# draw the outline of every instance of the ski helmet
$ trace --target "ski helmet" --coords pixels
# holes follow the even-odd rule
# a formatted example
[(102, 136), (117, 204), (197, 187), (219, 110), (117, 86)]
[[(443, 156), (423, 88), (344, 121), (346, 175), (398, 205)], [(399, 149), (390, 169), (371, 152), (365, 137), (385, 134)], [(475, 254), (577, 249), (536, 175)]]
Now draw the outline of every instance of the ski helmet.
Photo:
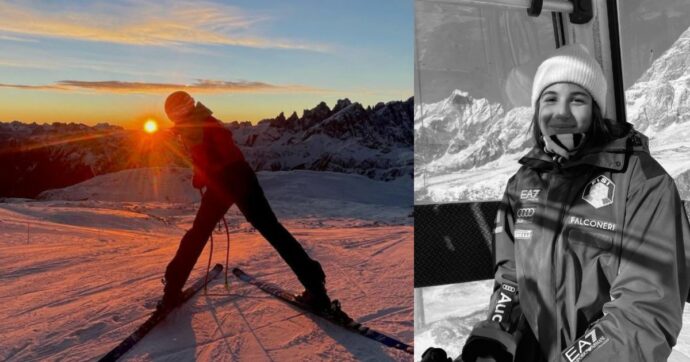
[(177, 91), (170, 94), (167, 98), (165, 104), (165, 111), (169, 118), (174, 122), (178, 122), (182, 120), (184, 116), (190, 113), (194, 109), (195, 105), (195, 100), (187, 92), (181, 91)]

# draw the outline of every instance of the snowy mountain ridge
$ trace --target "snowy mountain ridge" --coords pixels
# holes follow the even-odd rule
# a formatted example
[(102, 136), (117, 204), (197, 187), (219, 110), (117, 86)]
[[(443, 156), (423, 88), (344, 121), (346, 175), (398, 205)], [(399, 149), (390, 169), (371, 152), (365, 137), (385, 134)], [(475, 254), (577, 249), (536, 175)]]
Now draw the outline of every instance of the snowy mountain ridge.
[(486, 164), (497, 159), (505, 154), (522, 153), (530, 146), (529, 130), (531, 119), (531, 109), (527, 107), (514, 108), (506, 112), (500, 104), (490, 102), (485, 98), (476, 99), (464, 92), (456, 90), (446, 99), (429, 105), (417, 106), (416, 112), (415, 135), (416, 144), (418, 144), (416, 157), (419, 162), (417, 172), (438, 173), (472, 169)]
[[(360, 174), (373, 179), (386, 181), (412, 175), (413, 163), (413, 97), (405, 101), (392, 101), (365, 108), (361, 104), (342, 99), (331, 109), (323, 102), (312, 109), (305, 109), (301, 118), (294, 113), (286, 119), (282, 112), (276, 118), (263, 120), (255, 125), (245, 122), (233, 122), (226, 125), (233, 132), (235, 141), (256, 171), (266, 170), (270, 171), (302, 169)], [(1, 196), (32, 197), (47, 189), (65, 187), (99, 175), (133, 168), (148, 167), (185, 166), (189, 163), (174, 136), (165, 130), (150, 137), (139, 131), (125, 130), (119, 127), (102, 124), (91, 127), (75, 123), (27, 124), (16, 121), (7, 123), (0, 122), (0, 173), (8, 176), (0, 180)]]
[(635, 125), (637, 129), (653, 138), (657, 133), (673, 124), (690, 124), (690, 28), (688, 28), (670, 48), (655, 61), (651, 66), (626, 92), (626, 105), (628, 120)]

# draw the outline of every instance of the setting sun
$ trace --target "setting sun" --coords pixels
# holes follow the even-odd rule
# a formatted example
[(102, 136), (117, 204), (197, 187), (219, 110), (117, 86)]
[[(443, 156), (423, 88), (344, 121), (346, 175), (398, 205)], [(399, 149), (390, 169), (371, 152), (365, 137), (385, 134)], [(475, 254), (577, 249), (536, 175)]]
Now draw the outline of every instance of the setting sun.
[(156, 121), (152, 119), (150, 119), (146, 121), (144, 125), (144, 129), (147, 133), (151, 134), (155, 133), (158, 129), (158, 126)]

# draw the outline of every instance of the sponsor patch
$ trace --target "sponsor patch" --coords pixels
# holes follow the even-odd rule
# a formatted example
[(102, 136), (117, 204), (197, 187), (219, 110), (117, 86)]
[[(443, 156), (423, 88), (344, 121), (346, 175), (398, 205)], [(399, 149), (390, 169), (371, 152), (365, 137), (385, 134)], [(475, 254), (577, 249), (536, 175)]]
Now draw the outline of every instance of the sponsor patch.
[(613, 203), (615, 188), (615, 184), (609, 179), (606, 176), (600, 175), (587, 184), (583, 192), (582, 199), (584, 200), (597, 209), (601, 207), (609, 205)]
[(516, 287), (506, 284), (501, 284), (499, 295), (498, 295), (495, 306), (492, 312), (491, 319), (501, 324), (504, 330), (509, 330), (510, 324), (510, 314), (516, 298), (515, 297), (517, 291)]
[(635, 130), (635, 132), (630, 139), (630, 143), (634, 146), (642, 146), (643, 144), (643, 142), (639, 134)]
[(614, 223), (593, 219), (578, 217), (574, 216), (570, 216), (568, 220), (570, 224), (584, 226), (603, 230), (614, 231), (616, 230), (616, 224)]
[(532, 201), (538, 201), (538, 198), (541, 191), (541, 189), (524, 189), (520, 191), (520, 198), (521, 200)]
[(532, 230), (515, 229), (514, 235), (515, 239), (531, 239), (532, 235)]
[(562, 352), (562, 356), (569, 362), (578, 362), (582, 361), (590, 355), (594, 351), (609, 341), (609, 339), (600, 328), (596, 327), (586, 332), (583, 336), (578, 339), (569, 347)]
[(536, 212), (536, 208), (531, 207), (527, 207), (525, 208), (520, 208), (515, 212), (516, 220), (516, 224), (520, 224), (531, 223), (532, 221), (532, 217), (534, 216)]
[(519, 218), (529, 218), (535, 215), (536, 211), (536, 208), (521, 208), (517, 210), (516, 216)]

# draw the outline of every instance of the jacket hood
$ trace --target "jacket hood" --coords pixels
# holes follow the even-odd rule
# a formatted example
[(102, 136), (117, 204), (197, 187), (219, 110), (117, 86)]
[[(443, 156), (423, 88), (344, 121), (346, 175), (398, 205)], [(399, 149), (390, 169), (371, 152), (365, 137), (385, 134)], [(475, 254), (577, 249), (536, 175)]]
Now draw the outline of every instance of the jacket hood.
[(637, 131), (633, 127), (630, 123), (611, 123), (609, 126), (613, 139), (604, 145), (590, 147), (586, 147), (571, 159), (563, 162), (559, 164), (555, 161), (539, 147), (535, 146), (524, 156), (519, 161), (519, 163), (531, 168), (544, 170), (567, 169), (581, 165), (589, 165), (612, 170), (619, 171), (625, 167), (625, 162), (627, 154), (634, 152), (642, 152), (649, 153), (649, 142), (648, 137)]
[(210, 116), (211, 116), (213, 112), (200, 102), (197, 102), (193, 110), (184, 116), (179, 123), (187, 124), (194, 123), (199, 123), (206, 120)]

